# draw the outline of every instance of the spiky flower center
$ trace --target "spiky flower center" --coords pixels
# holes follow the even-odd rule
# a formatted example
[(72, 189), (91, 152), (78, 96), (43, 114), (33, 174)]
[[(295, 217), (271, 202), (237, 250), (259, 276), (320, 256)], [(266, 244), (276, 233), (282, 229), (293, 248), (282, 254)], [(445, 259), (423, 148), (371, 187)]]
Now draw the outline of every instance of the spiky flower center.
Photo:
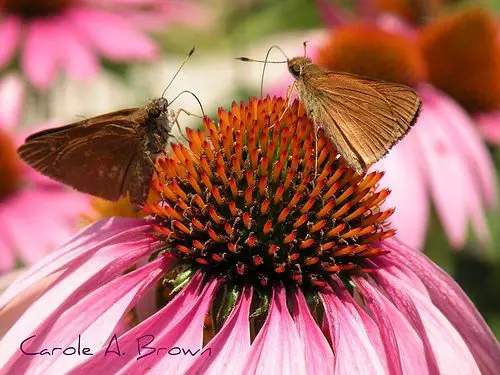
[(71, 6), (76, 0), (0, 0), (0, 9), (5, 13), (10, 13), (18, 15), (25, 19), (48, 16), (58, 14)]
[(374, 25), (356, 23), (335, 29), (324, 45), (319, 49), (316, 62), (320, 65), (333, 70), (348, 72), (387, 81), (400, 83), (413, 86), (426, 78), (426, 68), (421, 54), (414, 41), (404, 36), (395, 34), (382, 30)]
[(14, 193), (20, 187), (22, 173), (20, 161), (16, 153), (16, 148), (13, 139), (4, 131), (0, 130), (0, 200)]
[(425, 27), (420, 31), (419, 40), (422, 47), (423, 53), (429, 67), (429, 75), (431, 82), (454, 98), (468, 110), (474, 112), (488, 111), (500, 108), (500, 52), (498, 36), (499, 31), (497, 20), (484, 9), (471, 8), (439, 18)]
[(153, 184), (152, 191), (159, 198), (145, 207), (156, 219), (153, 227), (157, 235), (174, 254), (184, 262), (213, 274), (226, 277), (236, 282), (247, 282), (257, 286), (265, 286), (278, 281), (321, 287), (332, 273), (348, 274), (370, 271), (365, 259), (382, 254), (376, 243), (393, 235), (395, 231), (386, 229), (385, 220), (392, 214), (392, 210), (382, 211), (378, 208), (389, 194), (388, 190), (377, 191), (376, 186), (383, 174), (376, 171), (362, 177), (346, 166), (329, 141), (321, 135), (317, 145), (317, 171), (315, 165), (315, 137), (312, 124), (297, 101), (289, 108), (282, 99), (268, 99), (261, 100), (253, 99), (247, 104), (233, 104), (230, 112), (218, 110), (218, 124), (205, 117), (204, 124), (208, 138), (200, 131), (188, 130), (189, 148), (172, 143), (172, 154), (157, 161), (162, 174)]

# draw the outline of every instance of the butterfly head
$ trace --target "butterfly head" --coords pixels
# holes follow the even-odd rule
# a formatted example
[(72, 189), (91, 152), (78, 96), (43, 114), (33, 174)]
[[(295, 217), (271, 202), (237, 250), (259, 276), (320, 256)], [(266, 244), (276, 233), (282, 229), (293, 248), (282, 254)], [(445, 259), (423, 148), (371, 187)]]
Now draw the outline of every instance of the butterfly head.
[(169, 104), (168, 100), (165, 98), (161, 97), (156, 99), (155, 99), (151, 102), (150, 106), (150, 110), (149, 112), (151, 117), (153, 118), (157, 118), (161, 116), (163, 114), (167, 112)]
[(289, 71), (293, 76), (296, 79), (300, 78), (306, 66), (310, 65), (312, 63), (311, 59), (304, 57), (295, 57), (287, 61)]

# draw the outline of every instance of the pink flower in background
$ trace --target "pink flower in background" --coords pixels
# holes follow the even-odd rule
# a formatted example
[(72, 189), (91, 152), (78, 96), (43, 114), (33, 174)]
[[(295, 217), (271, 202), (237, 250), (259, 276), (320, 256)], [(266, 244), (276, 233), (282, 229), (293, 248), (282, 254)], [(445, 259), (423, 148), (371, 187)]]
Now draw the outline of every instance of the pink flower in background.
[(141, 60), (150, 60), (158, 56), (158, 47), (142, 30), (160, 29), (171, 23), (204, 24), (203, 11), (188, 1), (152, 0), (2, 0), (0, 7), (0, 39), (3, 43), (0, 53), (0, 69), (5, 68), (19, 54), (21, 70), (33, 85), (39, 88), (47, 88), (53, 81), (59, 71), (63, 71), (73, 78), (86, 79), (95, 75), (99, 68), (99, 57), (116, 62), (127, 62)]
[(0, 102), (2, 106), (0, 114), (0, 155), (2, 166), (0, 170), (0, 273), (11, 271), (18, 262), (32, 264), (63, 243), (75, 232), (80, 216), (87, 206), (87, 197), (67, 189), (59, 184), (47, 179), (23, 164), (16, 154), (16, 146), (25, 139), (16, 134), (14, 129), (18, 122), (22, 106), (23, 89), (19, 79), (13, 76), (8, 76), (0, 82)]
[[(151, 187), (159, 198), (145, 207), (153, 216), (147, 219), (105, 219), (84, 229), (64, 246), (31, 268), (0, 296), (1, 329), (10, 328), (0, 342), (0, 373), (82, 373), (215, 374), (440, 374), (495, 375), (500, 365), (500, 345), (460, 286), (422, 254), (390, 238), (394, 233), (385, 223), (392, 211), (378, 209), (388, 192), (377, 187), (382, 174), (374, 172), (361, 179), (345, 165), (322, 136), (319, 141), (318, 175), (312, 178), (315, 161), (312, 125), (296, 102), (288, 111), (284, 99), (264, 99), (233, 105), (231, 112), (218, 111), (219, 123), (203, 120), (209, 139), (199, 131), (187, 131), (191, 149), (173, 143), (173, 153), (158, 162), (163, 178)], [(19, 349), (22, 341), (23, 351), (33, 353), (56, 347), (88, 347), (93, 356), (65, 355), (58, 349), (51, 355), (26, 355)], [(14, 319), (3, 317), (33, 287), (41, 291)], [(274, 125), (272, 136), (267, 126)]]
[[(445, 94), (427, 83), (427, 66), (415, 41), (413, 33), (391, 22), (389, 26), (384, 20), (382, 29), (379, 24), (356, 22), (338, 26), (327, 36), (318, 35), (317, 40), (311, 40), (310, 57), (318, 64), (334, 70), (345, 71), (384, 80), (402, 83), (415, 87), (423, 99), (423, 109), (419, 119), (406, 138), (392, 149), (388, 155), (372, 168), (387, 171), (383, 184), (392, 191), (384, 207), (397, 207), (391, 221), (398, 230), (398, 237), (412, 247), (422, 249), (424, 245), (429, 222), (431, 199), (435, 207), (450, 243), (455, 248), (462, 248), (467, 238), (468, 224), (471, 223), (475, 234), (482, 243), (488, 243), (489, 234), (485, 221), (485, 210), (496, 203), (495, 172), (492, 160), (472, 118), (461, 107)], [(392, 31), (395, 26), (398, 32)], [(294, 80), (290, 77), (289, 84)], [(412, 198), (408, 199), (409, 191)]]
[(421, 27), (418, 31), (418, 40), (429, 68), (429, 81), (434, 85), (452, 97), (475, 118), (478, 128), (488, 142), (500, 145), (500, 29), (498, 19), (484, 7), (469, 7), (450, 13), (446, 14)]

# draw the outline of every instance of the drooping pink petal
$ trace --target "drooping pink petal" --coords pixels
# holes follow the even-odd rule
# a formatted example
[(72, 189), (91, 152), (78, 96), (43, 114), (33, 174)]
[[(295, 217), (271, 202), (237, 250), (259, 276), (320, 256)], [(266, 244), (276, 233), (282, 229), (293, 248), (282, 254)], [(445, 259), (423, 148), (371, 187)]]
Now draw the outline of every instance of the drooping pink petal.
[(48, 289), (42, 296), (31, 305), (0, 342), (0, 348), (5, 355), (0, 358), (0, 368), (4, 365), (4, 361), (15, 353), (17, 348), (9, 344), (21, 337), (29, 337), (29, 333), (42, 326), (54, 316), (59, 314), (71, 307), (91, 291), (109, 282), (135, 264), (142, 258), (149, 255), (154, 250), (151, 239), (136, 239), (136, 241), (117, 243), (101, 247), (95, 251), (74, 260), (67, 265), (65, 271)]
[(418, 121), (411, 133), (392, 149), (388, 156), (374, 165), (371, 169), (385, 171), (385, 175), (379, 184), (390, 189), (391, 193), (384, 204), (384, 208), (395, 208), (395, 212), (390, 218), (392, 225), (397, 231), (397, 236), (414, 248), (423, 249), (425, 241), (429, 217), (429, 197), (426, 188), (427, 180), (421, 169), (421, 157), (417, 137), (414, 133), (419, 131)]
[(463, 339), (453, 326), (432, 302), (412, 289), (411, 286), (404, 283), (398, 283), (396, 278), (389, 274), (384, 273), (383, 270), (379, 273), (378, 277), (384, 290), (395, 303), (407, 309), (402, 311), (408, 316), (416, 315), (419, 318), (413, 318), (420, 323), (413, 327), (418, 331), (424, 329), (426, 335), (422, 335), (422, 340), (428, 340), (440, 374), (479, 374), (481, 373), (472, 354)]
[(0, 22), (0, 40), (2, 40), (2, 47), (0, 50), (0, 69), (6, 66), (14, 56), (18, 45), (22, 27), (22, 22), (20, 18), (14, 15), (10, 15), (3, 18)]
[(475, 176), (484, 195), (487, 201), (491, 204), (495, 203), (496, 197), (495, 171), (492, 159), (472, 121), (463, 109), (449, 97), (430, 86), (422, 86), (420, 90), (433, 104), (437, 110), (441, 112), (443, 117), (447, 119), (446, 124), (449, 128), (448, 133), (448, 137), (455, 143), (455, 147), (462, 153), (469, 171)]
[[(125, 354), (120, 356), (110, 354), (106, 347), (102, 349), (89, 360), (73, 370), (70, 374), (93, 373), (97, 371), (101, 374), (132, 373), (140, 372), (147, 368), (149, 374), (182, 373), (194, 358), (188, 353), (177, 357), (167, 353), (171, 348), (176, 347), (193, 352), (201, 351), (203, 328), (203, 320), (214, 291), (219, 283), (213, 279), (199, 293), (203, 278), (198, 273), (190, 282), (185, 289), (156, 314), (127, 332), (119, 338), (119, 351)], [(147, 348), (155, 348), (154, 352)], [(208, 356), (205, 352), (204, 359)]]
[[(59, 315), (53, 315), (40, 327), (30, 334), (33, 338), (22, 347), (30, 352), (39, 352), (42, 348), (58, 346), (64, 348), (71, 346), (77, 348), (79, 341), (86, 347), (91, 348), (92, 353), (107, 344), (108, 339), (112, 336), (116, 326), (122, 316), (134, 306), (136, 301), (166, 272), (171, 264), (165, 258), (161, 258), (132, 272), (117, 278), (95, 290), (81, 299), (74, 305)], [(62, 351), (58, 351), (49, 356), (25, 356), (13, 357), (3, 369), (6, 370), (14, 368), (21, 373), (33, 373), (37, 372), (52, 373), (64, 373), (69, 369), (90, 357), (84, 355), (72, 356), (62, 355)]]
[(334, 368), (334, 358), (332, 350), (325, 336), (312, 316), (304, 296), (300, 290), (295, 290), (292, 294), (292, 306), (293, 304), (292, 314), (299, 336), (302, 342), (305, 358), (307, 374), (333, 374)]
[(2, 103), (0, 107), (0, 129), (11, 130), (19, 124), (25, 92), (23, 83), (17, 74), (10, 74), (0, 79), (0, 103)]
[(329, 333), (335, 355), (335, 374), (350, 374), (354, 375), (371, 374), (386, 374), (385, 365), (381, 360), (370, 336), (365, 327), (364, 319), (360, 316), (363, 312), (355, 307), (355, 303), (341, 282), (335, 282), (336, 289), (333, 290), (329, 288), (320, 294), (325, 311), (325, 315)]
[(101, 247), (112, 244), (118, 244), (124, 242), (137, 240), (143, 238), (149, 226), (144, 220), (136, 219), (111, 218), (99, 221), (83, 229), (78, 233), (59, 250), (48, 255), (30, 268), (3, 293), (0, 297), (0, 312), (10, 300), (23, 291), (47, 276), (60, 270), (63, 270), (73, 263), (78, 261), (83, 257), (92, 255)]
[(422, 166), (431, 190), (431, 194), (442, 222), (451, 244), (456, 247), (460, 247), (464, 244), (466, 236), (466, 228), (468, 216), (468, 205), (466, 191), (470, 190), (467, 185), (472, 183), (464, 170), (463, 160), (462, 160), (449, 136), (447, 126), (442, 124), (448, 121), (435, 106), (428, 96), (422, 95), (424, 109), (418, 121), (418, 126), (414, 131), (420, 142), (421, 154), (423, 161)]
[(297, 374), (295, 375), (307, 374), (305, 360), (305, 355), (302, 347), (301, 340), (294, 322), (287, 308), (285, 290), (283, 287), (277, 287), (273, 291), (267, 318), (264, 324), (252, 344), (250, 351), (248, 355), (246, 364), (243, 369), (242, 374), (254, 374), (258, 375), (277, 374)]
[(236, 374), (240, 372), (245, 362), (247, 354), (250, 348), (250, 337), (249, 318), (250, 306), (252, 301), (253, 289), (247, 288), (241, 292), (239, 300), (222, 328), (212, 340), (207, 344), (207, 348), (211, 348), (211, 356), (209, 360), (198, 356), (186, 372), (186, 375), (191, 375), (204, 374), (208, 375), (231, 374)]
[(83, 42), (73, 30), (73, 25), (63, 16), (53, 21), (53, 35), (54, 41), (64, 47), (59, 50), (59, 58), (62, 66), (71, 77), (82, 80), (86, 80), (95, 76), (99, 68), (98, 58), (88, 45)]
[(59, 51), (63, 47), (56, 43), (53, 38), (53, 30), (50, 17), (46, 19), (35, 19), (31, 21), (26, 25), (25, 36), (21, 58), (21, 65), (25, 74), (34, 86), (43, 89), (47, 88), (55, 78), (57, 72)]
[(69, 11), (67, 15), (69, 20), (73, 25), (73, 30), (78, 32), (78, 34), (84, 43), (88, 43), (94, 47), (99, 53), (112, 60), (119, 61), (134, 59), (135, 60), (148, 60), (156, 57), (158, 52), (156, 47), (148, 37), (140, 32), (129, 22), (124, 17), (107, 11), (80, 7), (76, 7)]
[(365, 304), (369, 308), (372, 315), (376, 321), (379, 328), (388, 361), (389, 374), (409, 374), (413, 373), (438, 375), (437, 368), (430, 370), (425, 360), (424, 347), (418, 336), (406, 319), (404, 315), (396, 309), (394, 305), (389, 301), (363, 277), (356, 277), (355, 281), (363, 296)]
[(384, 241), (384, 246), (391, 252), (385, 256), (397, 263), (407, 265), (421, 280), (425, 285), (433, 303), (440, 311), (453, 325), (465, 341), (473, 354), (483, 374), (490, 375), (496, 374), (500, 364), (500, 346), (495, 337), (473, 304), (456, 282), (447, 274), (426, 257), (396, 241)]
[(475, 117), (478, 129), (486, 141), (496, 145), (500, 145), (500, 111), (491, 111), (493, 112), (484, 113), (480, 114)]

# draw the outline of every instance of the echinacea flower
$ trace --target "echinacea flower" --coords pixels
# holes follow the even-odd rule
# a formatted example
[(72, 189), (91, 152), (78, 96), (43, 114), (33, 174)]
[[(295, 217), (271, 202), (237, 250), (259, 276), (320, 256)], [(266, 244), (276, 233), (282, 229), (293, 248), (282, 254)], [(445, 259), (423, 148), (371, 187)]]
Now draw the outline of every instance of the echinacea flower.
[(0, 81), (0, 102), (2, 106), (0, 116), (0, 155), (2, 166), (0, 173), (0, 273), (10, 271), (18, 264), (32, 264), (44, 256), (50, 251), (63, 244), (76, 230), (78, 219), (87, 206), (87, 197), (72, 191), (40, 175), (25, 165), (17, 155), (16, 148), (23, 139), (17, 135), (15, 127), (18, 123), (22, 106), (23, 90), (20, 80), (14, 76), (9, 76)]
[(497, 19), (485, 9), (473, 7), (440, 17), (420, 29), (418, 35), (419, 43), (428, 66), (430, 82), (453, 98), (474, 117), (480, 130), (487, 141), (500, 145), (500, 42), (498, 37), (500, 32), (500, 26)]
[(14, 61), (14, 57), (19, 56), (21, 69), (31, 83), (38, 88), (47, 88), (55, 78), (58, 71), (62, 70), (70, 76), (79, 79), (86, 79), (95, 75), (99, 67), (99, 57), (115, 62), (127, 62), (141, 60), (150, 60), (158, 55), (156, 44), (144, 33), (144, 29), (160, 28), (169, 23), (189, 23), (200, 19), (200, 9), (188, 1), (156, 0), (42, 0), (3, 0), (0, 4), (0, 39), (2, 43), (0, 54), (0, 70)]
[(0, 297), (0, 315), (25, 292), (42, 282), (44, 291), (13, 324), (0, 343), (0, 373), (59, 374), (99, 373), (196, 374), (485, 374), (495, 374), (500, 365), (500, 346), (473, 305), (452, 279), (420, 253), (391, 238), (394, 233), (387, 221), (393, 211), (379, 208), (389, 192), (378, 188), (383, 172), (356, 175), (334, 151), (332, 145), (320, 134), (318, 145), (318, 166), (316, 170), (313, 126), (297, 101), (288, 108), (284, 99), (266, 98), (233, 105), (230, 112), (219, 110), (217, 123), (204, 118), (205, 133), (187, 129), (189, 147), (173, 143), (171, 152), (157, 161), (159, 174), (152, 184), (153, 195), (144, 209), (152, 214), (148, 219), (105, 219), (83, 230), (57, 252), (31, 268)]
[(445, 94), (428, 84), (428, 67), (413, 37), (385, 30), (370, 22), (353, 22), (336, 28), (328, 35), (312, 42), (316, 49), (310, 52), (314, 63), (332, 70), (344, 71), (387, 81), (397, 82), (414, 87), (422, 97), (423, 109), (417, 122), (407, 136), (393, 148), (389, 155), (377, 164), (376, 168), (386, 171), (383, 184), (391, 189), (392, 193), (387, 202), (388, 207), (397, 207), (392, 219), (398, 229), (398, 237), (412, 247), (421, 249), (424, 244), (430, 216), (430, 197), (433, 202), (450, 243), (454, 248), (461, 248), (466, 241), (468, 225), (470, 221), (476, 235), (484, 244), (488, 241), (489, 235), (484, 216), (485, 208), (493, 205), (496, 199), (494, 167), (490, 155), (471, 119), (461, 107)]

